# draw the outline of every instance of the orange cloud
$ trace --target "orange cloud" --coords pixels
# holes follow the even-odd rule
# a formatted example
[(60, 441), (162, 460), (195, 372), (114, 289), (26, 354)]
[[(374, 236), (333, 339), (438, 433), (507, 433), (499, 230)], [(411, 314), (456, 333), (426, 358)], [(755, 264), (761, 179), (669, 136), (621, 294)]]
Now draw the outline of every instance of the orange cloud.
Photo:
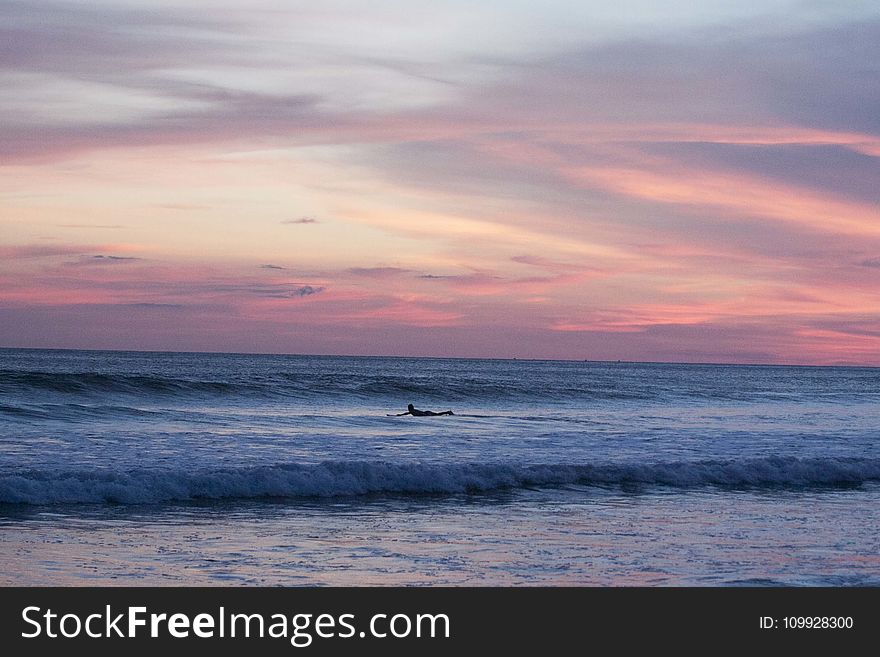
[(780, 184), (774, 184), (749, 176), (680, 169), (662, 173), (631, 168), (613, 167), (600, 168), (581, 167), (568, 169), (567, 174), (571, 180), (580, 184), (594, 185), (621, 194), (655, 202), (706, 207), (735, 216), (756, 216), (801, 224), (816, 230), (873, 236), (880, 235), (880, 210), (874, 206), (835, 200), (808, 190)]

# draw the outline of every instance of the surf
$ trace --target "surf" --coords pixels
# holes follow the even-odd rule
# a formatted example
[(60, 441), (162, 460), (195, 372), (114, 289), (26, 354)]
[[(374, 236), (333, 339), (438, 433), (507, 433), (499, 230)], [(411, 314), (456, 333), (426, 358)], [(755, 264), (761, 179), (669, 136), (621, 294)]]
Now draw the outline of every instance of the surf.
[(224, 499), (353, 497), (369, 495), (424, 495), (476, 493), (501, 489), (527, 489), (577, 484), (585, 486), (690, 489), (709, 487), (724, 489), (756, 489), (828, 487), (852, 487), (880, 480), (880, 458), (820, 458), (768, 457), (764, 458), (643, 463), (557, 464), (465, 463), (395, 463), (379, 461), (328, 461), (312, 464), (295, 463), (237, 468), (219, 468), (200, 471), (173, 468), (44, 470), (33, 470), (0, 474), (0, 504), (33, 505), (73, 504), (148, 504)]

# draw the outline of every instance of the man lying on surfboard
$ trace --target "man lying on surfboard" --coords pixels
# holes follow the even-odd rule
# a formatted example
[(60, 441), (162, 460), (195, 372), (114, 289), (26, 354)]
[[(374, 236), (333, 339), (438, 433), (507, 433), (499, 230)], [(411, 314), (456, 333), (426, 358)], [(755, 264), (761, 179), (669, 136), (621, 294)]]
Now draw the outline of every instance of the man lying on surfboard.
[(414, 408), (413, 404), (409, 404), (406, 412), (398, 414), (394, 414), (394, 416), (398, 416), (409, 415), (421, 417), (424, 416), (431, 416), (454, 415), (454, 413), (450, 410), (443, 411), (441, 412), (425, 411)]

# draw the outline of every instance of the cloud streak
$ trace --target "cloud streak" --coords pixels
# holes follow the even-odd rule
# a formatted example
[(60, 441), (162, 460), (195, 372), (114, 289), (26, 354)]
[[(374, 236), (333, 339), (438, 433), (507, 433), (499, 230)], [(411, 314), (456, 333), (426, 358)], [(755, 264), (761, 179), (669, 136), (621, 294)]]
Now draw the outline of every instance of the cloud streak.
[(280, 223), (287, 225), (303, 225), (319, 223), (317, 219), (310, 217), (300, 217), (302, 218), (284, 220)]
[(291, 295), (295, 297), (304, 297), (314, 295), (324, 291), (324, 287), (314, 287), (310, 285), (306, 285), (295, 288)]

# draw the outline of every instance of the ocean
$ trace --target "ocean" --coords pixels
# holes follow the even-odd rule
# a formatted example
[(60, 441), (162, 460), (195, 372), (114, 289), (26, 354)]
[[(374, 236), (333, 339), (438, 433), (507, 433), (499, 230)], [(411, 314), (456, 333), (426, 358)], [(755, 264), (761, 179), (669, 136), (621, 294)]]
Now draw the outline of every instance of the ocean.
[[(880, 586), (880, 368), (170, 353), (0, 349), (0, 585), (317, 585)], [(455, 414), (437, 417), (396, 416), (408, 405)]]

